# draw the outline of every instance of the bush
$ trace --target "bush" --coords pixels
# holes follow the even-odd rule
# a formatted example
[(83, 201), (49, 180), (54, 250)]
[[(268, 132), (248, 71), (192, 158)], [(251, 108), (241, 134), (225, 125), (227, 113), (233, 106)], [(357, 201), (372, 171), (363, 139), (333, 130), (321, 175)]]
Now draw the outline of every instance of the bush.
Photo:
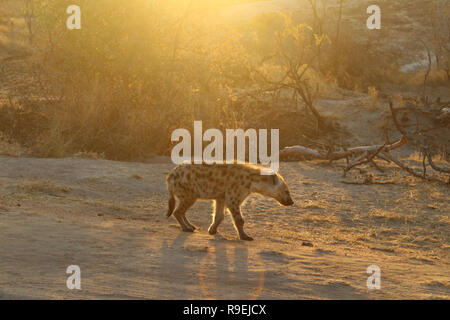
[(81, 1), (82, 13), (82, 30), (71, 31), (64, 27), (66, 15), (55, 16), (55, 12), (63, 13), (71, 1), (42, 0), (35, 3), (38, 14), (35, 41), (38, 53), (35, 57), (36, 72), (54, 100), (54, 106), (51, 110), (49, 128), (39, 138), (39, 153), (44, 156), (62, 156), (80, 151), (104, 153), (106, 157), (113, 159), (132, 159), (146, 157), (152, 153), (168, 153), (170, 146), (170, 134), (175, 128), (192, 126), (194, 120), (203, 120), (216, 127), (231, 125), (220, 120), (219, 113), (228, 111), (228, 89), (235, 81), (226, 76), (228, 72), (238, 76), (241, 69), (245, 71), (245, 57), (236, 38), (225, 30), (215, 29), (209, 20), (209, 28), (205, 28), (205, 19), (201, 17), (204, 7), (191, 7), (188, 1), (109, 0)]

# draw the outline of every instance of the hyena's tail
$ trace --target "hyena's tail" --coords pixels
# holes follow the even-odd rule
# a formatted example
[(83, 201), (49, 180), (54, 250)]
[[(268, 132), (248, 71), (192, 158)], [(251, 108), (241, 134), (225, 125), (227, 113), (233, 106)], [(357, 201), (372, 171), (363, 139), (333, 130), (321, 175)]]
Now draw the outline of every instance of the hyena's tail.
[(166, 214), (166, 217), (170, 217), (172, 214), (174, 210), (175, 206), (175, 197), (170, 192), (170, 197), (168, 203), (168, 210)]
[(169, 174), (166, 181), (167, 185), (167, 189), (169, 194), (168, 206), (168, 210), (166, 214), (166, 217), (170, 217), (172, 214), (174, 210), (175, 206), (175, 198), (172, 191), (172, 182), (173, 184), (172, 178), (173, 180), (172, 174)]

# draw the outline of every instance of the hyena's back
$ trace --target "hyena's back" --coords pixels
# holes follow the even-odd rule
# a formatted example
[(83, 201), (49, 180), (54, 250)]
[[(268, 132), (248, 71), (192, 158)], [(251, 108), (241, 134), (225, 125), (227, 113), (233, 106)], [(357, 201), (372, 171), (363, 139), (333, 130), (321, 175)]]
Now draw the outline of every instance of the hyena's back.
[(253, 176), (260, 174), (260, 168), (251, 165), (243, 164), (181, 164), (172, 170), (167, 179), (167, 184), (169, 193), (179, 198), (208, 199), (223, 199), (228, 192), (239, 189), (243, 192), (250, 190), (251, 181)]

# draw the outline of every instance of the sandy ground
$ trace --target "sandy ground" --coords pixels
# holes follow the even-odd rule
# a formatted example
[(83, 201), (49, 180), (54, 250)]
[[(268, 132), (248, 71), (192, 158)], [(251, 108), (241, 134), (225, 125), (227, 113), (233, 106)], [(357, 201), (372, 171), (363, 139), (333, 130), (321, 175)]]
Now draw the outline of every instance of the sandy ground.
[[(216, 237), (206, 233), (210, 220), (211, 203), (199, 202), (190, 210), (189, 217), (201, 230), (191, 234), (181, 232), (173, 219), (164, 218), (167, 198), (164, 178), (173, 165), (163, 158), (155, 163), (129, 163), (88, 159), (43, 159), (0, 157), (0, 299), (20, 298), (81, 299), (116, 298), (206, 299), (351, 299), (450, 298), (449, 189), (445, 186), (426, 184), (393, 173), (387, 174), (385, 182), (395, 180), (394, 184), (355, 185), (343, 183), (342, 174), (338, 164), (331, 166), (321, 163), (283, 163), (280, 170), (291, 187), (295, 206), (283, 209), (272, 200), (252, 196), (242, 209), (247, 217), (246, 231), (257, 240), (250, 242), (238, 241), (228, 216)], [(66, 286), (66, 267), (77, 264), (81, 269), (81, 290), (69, 290)], [(366, 268), (377, 264), (381, 270), (381, 290), (368, 290)], [(358, 181), (357, 175), (346, 178), (350, 181)]]

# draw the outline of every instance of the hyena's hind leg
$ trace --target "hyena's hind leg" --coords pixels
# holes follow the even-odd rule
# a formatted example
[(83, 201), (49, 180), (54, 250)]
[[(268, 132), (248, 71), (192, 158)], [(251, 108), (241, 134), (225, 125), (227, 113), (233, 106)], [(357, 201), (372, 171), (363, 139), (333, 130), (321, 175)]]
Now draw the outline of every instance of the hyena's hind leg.
[(217, 230), (220, 224), (224, 219), (225, 202), (221, 199), (217, 200), (215, 200), (215, 210), (213, 214), (213, 221), (211, 225), (208, 230), (209, 234), (213, 235), (217, 233)]
[(195, 199), (183, 198), (179, 198), (179, 203), (173, 214), (183, 231), (188, 232), (193, 232), (195, 229), (195, 227), (189, 223), (185, 216), (187, 210), (195, 203)]

